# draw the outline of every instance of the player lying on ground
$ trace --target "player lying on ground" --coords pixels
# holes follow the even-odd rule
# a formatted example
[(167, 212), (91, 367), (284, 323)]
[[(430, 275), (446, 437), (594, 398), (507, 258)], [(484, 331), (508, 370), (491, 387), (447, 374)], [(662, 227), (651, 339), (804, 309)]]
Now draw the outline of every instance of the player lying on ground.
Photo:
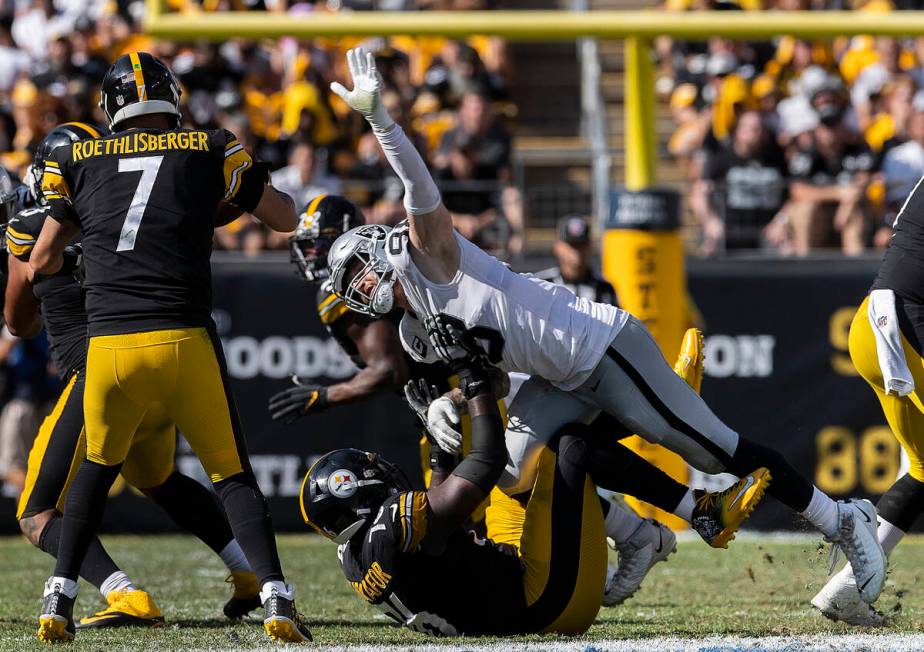
[[(860, 376), (871, 386), (880, 402), (888, 425), (908, 455), (910, 462), (908, 473), (896, 481), (881, 497), (877, 506), (879, 514), (878, 538), (887, 555), (894, 549), (924, 510), (924, 244), (924, 188), (919, 180), (893, 223), (894, 233), (870, 292), (857, 311), (851, 325), (848, 342), (850, 356)], [(827, 616), (856, 625), (876, 626), (885, 624), (885, 616), (856, 598), (855, 580), (849, 563), (828, 582), (811, 602)]]
[[(46, 584), (39, 620), (39, 638), (44, 641), (69, 640), (75, 635), (72, 617), (79, 569), (99, 524), (109, 489), (138, 441), (138, 427), (150, 410), (162, 406), (168, 419), (179, 427), (208, 474), (222, 502), (234, 534), (260, 583), (266, 633), (270, 638), (303, 643), (311, 638), (295, 607), (293, 587), (284, 581), (268, 507), (250, 466), (243, 433), (230, 387), (222, 348), (211, 317), (210, 257), (214, 226), (224, 202), (251, 214), (280, 233), (294, 230), (297, 218), (290, 198), (270, 187), (267, 167), (254, 161), (230, 132), (180, 129), (179, 86), (172, 72), (153, 55), (134, 52), (118, 58), (102, 79), (101, 104), (113, 135), (55, 149), (46, 162), (41, 186), (51, 211), (30, 257), (30, 267), (39, 274), (50, 275), (62, 269), (65, 246), (81, 231), (89, 334), (84, 401), (87, 452), (68, 493), (55, 572)], [(174, 431), (161, 433), (157, 446), (173, 446)]]
[(527, 505), (519, 554), (514, 547), (477, 539), (462, 526), (503, 473), (506, 457), (502, 423), (484, 360), (470, 356), (457, 366), (472, 419), (472, 446), (469, 455), (452, 469), (435, 466), (430, 488), (425, 492), (413, 492), (399, 470), (376, 454), (345, 448), (325, 455), (310, 469), (302, 485), (301, 504), (304, 521), (341, 546), (338, 551), (344, 573), (359, 596), (380, 608), (393, 620), (416, 631), (437, 635), (501, 635), (549, 632), (578, 635), (589, 629), (600, 607), (606, 562), (602, 514), (593, 484), (587, 476), (588, 448), (583, 438), (569, 435), (567, 428), (552, 438), (538, 460), (535, 484)]
[(510, 407), (506, 438), (509, 460), (498, 486), (513, 495), (532, 485), (535, 458), (556, 431), (569, 422), (590, 422), (602, 409), (645, 439), (672, 449), (695, 468), (707, 473), (729, 472), (743, 477), (756, 467), (767, 467), (775, 480), (768, 492), (804, 517), (847, 553), (863, 600), (873, 602), (884, 584), (886, 560), (875, 534), (876, 509), (867, 500), (836, 502), (806, 480), (777, 451), (742, 438), (715, 416), (701, 398), (672, 372), (652, 337), (640, 322), (619, 308), (587, 301), (562, 288), (513, 271), (460, 236), (421, 157), (383, 107), (380, 97), (381, 82), (372, 55), (350, 50), (347, 57), (355, 88), (349, 91), (335, 82), (331, 88), (368, 120), (390, 164), (404, 184), (408, 222), (394, 229), (375, 225), (360, 226), (337, 239), (329, 255), (332, 287), (352, 309), (369, 314), (385, 314), (396, 304), (406, 309), (400, 328), (404, 348), (420, 361), (433, 357), (426, 334), (439, 324), (454, 323), (486, 342), (491, 359), (505, 371), (531, 374)]
[[(87, 317), (84, 304), (85, 294), (77, 276), (81, 273), (79, 244), (65, 251), (65, 267), (50, 276), (35, 274), (28, 265), (29, 258), (49, 211), (39, 189), (30, 193), (33, 205), (23, 207), (6, 225), (5, 252), (8, 268), (4, 310), (5, 323), (14, 335), (29, 338), (44, 326), (48, 337), (52, 359), (65, 386), (52, 412), (43, 423), (30, 452), (25, 487), (18, 504), (17, 517), (21, 530), (30, 542), (55, 558), (61, 533), (63, 500), (85, 452), (83, 408), (87, 335)], [(162, 507), (175, 522), (210, 546), (227, 565), (235, 592), (223, 609), (227, 617), (237, 619), (260, 606), (259, 593), (260, 587), (212, 494), (202, 485), (177, 471), (174, 464), (175, 426), (160, 409), (150, 411), (139, 425), (138, 442), (148, 442), (132, 448), (121, 472), (126, 481)], [(136, 586), (107, 553), (98, 539), (94, 536), (80, 569), (80, 576), (99, 589), (109, 606), (93, 616), (81, 619), (78, 628), (163, 624), (164, 618), (149, 594)], [(57, 147), (68, 147), (78, 140), (99, 137), (99, 129), (82, 123), (67, 123), (52, 130), (37, 147), (32, 171), (40, 178), (44, 159)]]
[[(401, 387), (410, 375), (421, 381), (427, 393), (434, 386), (442, 392), (449, 386), (452, 372), (444, 363), (420, 364), (403, 351), (397, 328), (404, 311), (396, 305), (386, 316), (372, 316), (352, 311), (332, 291), (327, 280), (327, 255), (331, 245), (341, 234), (365, 222), (359, 209), (342, 196), (322, 195), (311, 201), (299, 217), (299, 225), (290, 241), (293, 262), (297, 265), (300, 276), (310, 282), (320, 281), (317, 306), (320, 320), (360, 370), (353, 378), (329, 387), (316, 385), (309, 379), (298, 379), (298, 384), (271, 397), (269, 407), (273, 418), (287, 423), (321, 410)], [(749, 476), (723, 493), (695, 493), (617, 442), (616, 434), (628, 431), (605, 414), (595, 421), (593, 433), (609, 433), (610, 449), (604, 458), (612, 476), (608, 484), (605, 478), (597, 484), (616, 490), (625, 485), (631, 494), (693, 523), (705, 540), (714, 547), (725, 547), (764, 493), (767, 475), (759, 471), (751, 486)], [(617, 508), (609, 512), (610, 502), (604, 502), (606, 534), (619, 553), (619, 567), (609, 569), (603, 605), (618, 605), (636, 591), (650, 568), (675, 550), (673, 533), (664, 525)], [(422, 440), (425, 482), (429, 483), (432, 446), (454, 456), (461, 453), (465, 426), (449, 396), (413, 405), (427, 430), (427, 439)], [(496, 542), (519, 546), (528, 491), (512, 499), (495, 488), (483, 513), (487, 535)], [(692, 328), (685, 338), (674, 370), (698, 391), (701, 383), (703, 358), (701, 333)], [(452, 422), (446, 422), (445, 414), (457, 416)], [(509, 400), (515, 395), (499, 392)], [(474, 520), (481, 521), (479, 510)]]

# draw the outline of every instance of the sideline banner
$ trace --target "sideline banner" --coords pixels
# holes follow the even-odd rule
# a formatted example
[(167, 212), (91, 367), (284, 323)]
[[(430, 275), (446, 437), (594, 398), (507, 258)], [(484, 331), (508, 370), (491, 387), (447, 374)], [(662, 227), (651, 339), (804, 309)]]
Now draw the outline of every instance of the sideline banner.
[[(687, 283), (705, 321), (708, 356), (702, 395), (721, 418), (745, 436), (775, 447), (820, 487), (838, 497), (857, 496), (876, 497), (890, 485), (900, 467), (900, 450), (886, 425), (874, 394), (855, 374), (847, 353), (847, 333), (852, 316), (874, 277), (877, 261), (691, 261)], [(294, 276), (288, 263), (214, 264), (215, 313), (257, 478), (270, 502), (275, 526), (281, 530), (302, 530), (297, 497), (303, 475), (315, 457), (333, 448), (351, 446), (379, 451), (401, 466), (415, 482), (420, 482), (417, 421), (396, 394), (353, 406), (333, 409), (286, 427), (271, 422), (265, 406), (270, 395), (287, 386), (292, 373), (332, 382), (349, 377), (355, 370), (316, 318), (314, 290)], [(158, 508), (119, 482), (113, 490), (104, 521), (105, 531), (151, 532), (176, 529)], [(791, 529), (802, 525), (774, 500), (768, 498), (751, 518), (750, 525), (764, 529)], [(14, 500), (0, 497), (0, 532), (16, 533)], [(177, 463), (183, 472), (204, 479), (195, 459), (181, 445)], [(692, 473), (691, 480), (702, 485), (717, 481)]]

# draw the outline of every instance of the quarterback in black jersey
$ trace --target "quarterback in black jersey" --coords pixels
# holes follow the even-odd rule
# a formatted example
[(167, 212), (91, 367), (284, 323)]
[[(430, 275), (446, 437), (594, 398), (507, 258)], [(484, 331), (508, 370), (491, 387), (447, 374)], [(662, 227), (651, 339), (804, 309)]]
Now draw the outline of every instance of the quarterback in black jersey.
[[(19, 499), (17, 514), (21, 530), (30, 542), (55, 557), (58, 549), (64, 498), (85, 451), (83, 408), (87, 336), (87, 316), (84, 304), (85, 295), (79, 280), (81, 251), (78, 244), (65, 250), (65, 266), (50, 277), (33, 273), (27, 261), (50, 211), (39, 195), (36, 206), (20, 210), (6, 225), (5, 247), (9, 254), (4, 316), (11, 334), (28, 338), (44, 326), (50, 343), (51, 355), (65, 386), (52, 413), (44, 420), (30, 453), (24, 490)], [(127, 482), (161, 505), (177, 524), (195, 534), (228, 562), (235, 593), (225, 607), (225, 615), (235, 619), (259, 606), (259, 586), (211, 493), (197, 482), (177, 472), (174, 463), (174, 425), (161, 410), (151, 410), (140, 424), (137, 440), (144, 443), (133, 447), (121, 471)], [(125, 625), (155, 625), (163, 622), (163, 616), (147, 592), (136, 588), (109, 556), (95, 537), (81, 567), (81, 576), (99, 589), (109, 605), (100, 613), (81, 620), (80, 627), (111, 627)], [(45, 158), (54, 148), (84, 139), (99, 137), (101, 129), (82, 123), (66, 123), (53, 129), (38, 146), (33, 169), (40, 170)]]
[(293, 231), (297, 221), (291, 199), (270, 186), (267, 166), (253, 160), (230, 132), (180, 129), (179, 85), (170, 69), (149, 53), (133, 52), (118, 58), (103, 78), (100, 97), (113, 134), (55, 149), (45, 161), (41, 190), (51, 212), (29, 258), (34, 272), (50, 276), (62, 269), (64, 248), (79, 231), (83, 248), (88, 334), (84, 412), (87, 453), (68, 494), (55, 573), (46, 584), (38, 638), (48, 641), (73, 639), (72, 611), (77, 591), (76, 579), (88, 545), (99, 523), (108, 490), (137, 442), (138, 427), (150, 410), (160, 407), (181, 430), (213, 482), (235, 534), (260, 583), (266, 634), (275, 639), (296, 642), (311, 640), (294, 605), (294, 588), (284, 581), (268, 508), (250, 467), (243, 433), (228, 381), (222, 349), (211, 319), (210, 259), (214, 225), (224, 202), (252, 214), (275, 231)]
[[(894, 232), (868, 296), (864, 298), (851, 323), (848, 341), (850, 357), (859, 375), (870, 385), (880, 402), (889, 427), (907, 453), (910, 464), (907, 474), (898, 479), (882, 496), (878, 503), (878, 538), (887, 554), (896, 546), (924, 509), (924, 188), (919, 180), (893, 223)], [(848, 571), (836, 574), (811, 602), (829, 618), (858, 625), (877, 626), (885, 624), (885, 617), (870, 606), (856, 601), (853, 580)]]
[(334, 451), (321, 458), (306, 475), (300, 495), (303, 519), (314, 528), (340, 545), (339, 552), (344, 574), (359, 596), (383, 610), (393, 620), (414, 630), (435, 635), (499, 635), (538, 632), (582, 633), (591, 625), (601, 605), (606, 561), (602, 513), (592, 484), (586, 474), (587, 450), (584, 440), (562, 432), (540, 457), (536, 483), (529, 499), (519, 553), (513, 547), (477, 538), (462, 526), (497, 481), (507, 461), (502, 422), (484, 358), (459, 349), (464, 358), (450, 360), (459, 375), (472, 419), (471, 453), (452, 469), (437, 465), (428, 491), (412, 492), (399, 470), (376, 454), (349, 449)]

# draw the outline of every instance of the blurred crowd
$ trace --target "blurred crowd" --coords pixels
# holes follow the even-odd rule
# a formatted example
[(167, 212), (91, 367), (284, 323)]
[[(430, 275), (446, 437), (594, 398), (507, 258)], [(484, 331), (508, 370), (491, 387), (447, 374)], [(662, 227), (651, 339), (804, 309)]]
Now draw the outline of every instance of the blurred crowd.
[[(887, 245), (901, 204), (924, 173), (924, 40), (860, 36), (829, 41), (815, 41), (784, 37), (756, 43), (715, 38), (695, 43), (664, 39), (658, 42), (659, 66), (658, 90), (669, 102), (675, 126), (667, 148), (680, 163), (690, 186), (690, 207), (702, 233), (700, 252), (709, 256), (743, 249), (763, 249), (788, 255), (803, 255), (823, 249), (839, 250), (850, 256)], [(859, 22), (864, 12), (919, 8), (914, 1), (895, 7), (886, 0), (861, 1), (847, 6), (830, 1), (777, 0), (772, 9), (856, 9)], [(668, 0), (667, 11), (683, 11), (703, 8), (732, 11), (759, 10), (754, 0), (741, 0), (741, 5), (730, 2)]]
[[(352, 198), (363, 210), (368, 221), (391, 224), (403, 218), (402, 192), (367, 124), (328, 89), (335, 79), (350, 86), (343, 55), (347, 49), (360, 46), (374, 52), (386, 86), (384, 102), (429, 163), (461, 232), (492, 252), (507, 258), (518, 256), (523, 246), (523, 202), (519, 191), (512, 185), (510, 124), (517, 110), (507, 96), (512, 72), (503, 40), (478, 36), (463, 40), (420, 38), (250, 41), (230, 40), (219, 44), (154, 42), (141, 32), (144, 3), (136, 0), (0, 0), (0, 165), (25, 176), (35, 147), (51, 127), (70, 120), (104, 123), (98, 103), (98, 84), (111, 61), (128, 51), (143, 50), (157, 54), (173, 68), (181, 84), (184, 121), (188, 127), (229, 129), (259, 158), (272, 164), (274, 184), (292, 195), (302, 207), (316, 194), (336, 192)], [(486, 9), (485, 0), (330, 0), (316, 3), (262, 0), (167, 0), (168, 9), (184, 12), (235, 10), (288, 12), (292, 14), (349, 9)], [(288, 241), (244, 216), (216, 233), (216, 248), (256, 254), (265, 249), (284, 248)]]

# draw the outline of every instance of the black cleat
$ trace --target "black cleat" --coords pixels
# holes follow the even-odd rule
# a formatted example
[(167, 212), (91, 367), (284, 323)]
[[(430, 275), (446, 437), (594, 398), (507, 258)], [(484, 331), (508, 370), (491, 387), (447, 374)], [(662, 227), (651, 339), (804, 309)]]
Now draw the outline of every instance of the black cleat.
[(48, 643), (63, 641), (72, 641), (75, 636), (75, 625), (73, 619), (73, 609), (76, 598), (76, 586), (73, 592), (73, 597), (66, 595), (63, 591), (61, 579), (52, 577), (46, 582), (39, 622), (39, 628), (37, 633), (39, 640)]
[(302, 616), (297, 611), (294, 600), (294, 590), (289, 586), (289, 598), (282, 595), (273, 587), (268, 594), (261, 593), (261, 597), (264, 597), (263, 606), (265, 611), (264, 626), (266, 632), (272, 641), (301, 643), (309, 642), (313, 640), (307, 625), (302, 622)]
[(226, 581), (233, 585), (233, 595), (224, 606), (223, 612), (226, 617), (232, 620), (240, 619), (261, 606), (260, 595), (260, 586), (255, 574), (249, 571), (232, 571)]

